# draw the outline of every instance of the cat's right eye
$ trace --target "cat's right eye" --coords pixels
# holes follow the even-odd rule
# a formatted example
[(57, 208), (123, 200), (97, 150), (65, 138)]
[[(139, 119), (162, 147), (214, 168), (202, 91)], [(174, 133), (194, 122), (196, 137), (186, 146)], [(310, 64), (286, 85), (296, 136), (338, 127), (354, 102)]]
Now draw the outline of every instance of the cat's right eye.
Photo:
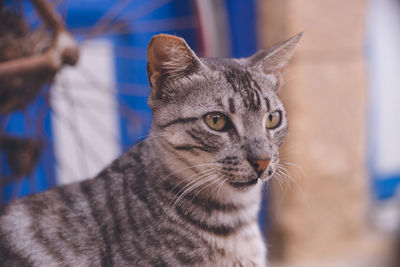
[(226, 130), (228, 125), (229, 125), (229, 119), (224, 115), (218, 112), (212, 112), (205, 115), (204, 118), (205, 123), (212, 129), (216, 131), (221, 131)]

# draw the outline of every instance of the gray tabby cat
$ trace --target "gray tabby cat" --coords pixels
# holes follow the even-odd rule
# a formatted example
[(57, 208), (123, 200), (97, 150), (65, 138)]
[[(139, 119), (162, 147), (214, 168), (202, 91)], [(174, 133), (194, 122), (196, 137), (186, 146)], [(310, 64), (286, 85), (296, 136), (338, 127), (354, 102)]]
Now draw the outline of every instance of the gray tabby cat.
[(103, 170), (96, 178), (54, 189), (14, 201), (0, 212), (0, 266), (260, 266), (266, 266), (266, 248), (257, 223), (257, 216), (260, 204), (262, 184), (276, 172), (278, 161), (278, 149), (284, 140), (287, 130), (286, 112), (276, 93), (281, 85), (281, 70), (285, 67), (300, 39), (301, 33), (267, 50), (263, 50), (249, 58), (235, 59), (218, 59), (198, 58), (182, 38), (161, 34), (152, 38), (148, 48), (148, 75), (151, 88), (149, 103), (153, 113), (152, 128), (148, 138), (135, 146)]

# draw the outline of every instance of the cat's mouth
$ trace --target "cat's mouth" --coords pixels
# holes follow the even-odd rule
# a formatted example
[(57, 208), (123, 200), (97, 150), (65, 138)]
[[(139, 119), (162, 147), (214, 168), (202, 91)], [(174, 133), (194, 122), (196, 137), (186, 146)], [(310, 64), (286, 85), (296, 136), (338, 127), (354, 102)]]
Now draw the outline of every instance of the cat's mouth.
[(258, 182), (259, 178), (256, 178), (249, 181), (245, 182), (231, 182), (230, 180), (229, 184), (234, 187), (237, 188), (242, 188), (250, 186), (256, 184)]

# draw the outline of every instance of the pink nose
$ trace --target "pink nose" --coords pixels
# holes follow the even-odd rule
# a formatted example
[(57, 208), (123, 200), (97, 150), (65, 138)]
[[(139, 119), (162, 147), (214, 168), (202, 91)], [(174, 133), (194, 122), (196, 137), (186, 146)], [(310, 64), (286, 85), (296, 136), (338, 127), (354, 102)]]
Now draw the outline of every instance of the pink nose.
[(270, 161), (269, 157), (268, 159), (264, 159), (250, 160), (249, 161), (253, 168), (255, 169), (259, 176), (264, 172), (270, 162)]

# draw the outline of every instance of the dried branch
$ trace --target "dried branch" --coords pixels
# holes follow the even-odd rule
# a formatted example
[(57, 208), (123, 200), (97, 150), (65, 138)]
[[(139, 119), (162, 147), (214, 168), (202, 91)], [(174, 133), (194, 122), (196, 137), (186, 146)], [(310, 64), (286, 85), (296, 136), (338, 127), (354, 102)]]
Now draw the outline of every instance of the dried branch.
[(47, 51), (41, 54), (31, 55), (30, 57), (18, 58), (0, 63), (0, 83), (2, 79), (13, 77), (30, 73), (30, 74), (39, 72), (48, 71), (53, 74), (60, 69), (64, 64), (73, 65), (77, 63), (79, 56), (79, 52), (78, 47), (75, 41), (72, 37), (71, 34), (66, 31), (63, 21), (54, 11), (52, 6), (44, 0), (31, 0), (37, 11), (44, 22), (53, 30), (54, 34), (53, 43)]
[(31, 1), (39, 15), (42, 19), (56, 34), (62, 31), (65, 31), (65, 27), (62, 19), (54, 12), (54, 8), (51, 4), (44, 0), (31, 0)]
[(64, 31), (59, 33), (56, 37), (54, 45), (46, 52), (42, 54), (33, 55), (29, 57), (15, 59), (0, 63), (0, 79), (8, 78), (29, 73), (33, 73), (45, 71), (54, 72), (58, 71), (64, 64), (73, 65), (77, 63), (79, 56), (78, 46), (70, 34)]

